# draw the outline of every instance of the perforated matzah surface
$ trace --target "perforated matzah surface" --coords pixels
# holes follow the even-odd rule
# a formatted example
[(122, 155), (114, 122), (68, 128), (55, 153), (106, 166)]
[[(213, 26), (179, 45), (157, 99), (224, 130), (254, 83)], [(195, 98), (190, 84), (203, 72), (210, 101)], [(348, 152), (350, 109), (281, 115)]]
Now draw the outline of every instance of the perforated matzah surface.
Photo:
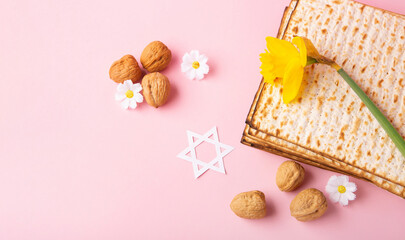
[[(366, 179), (399, 195), (403, 194), (404, 172), (404, 159), (383, 130), (357, 97), (335, 71), (326, 66), (319, 65), (307, 69), (305, 79), (306, 83), (303, 94), (296, 103), (285, 105), (281, 102), (280, 87), (274, 87), (266, 84), (259, 88), (257, 105), (253, 106), (247, 121), (256, 133), (245, 133), (245, 143), (251, 138), (264, 146), (266, 141), (278, 147), (302, 154), (321, 162), (327, 162), (342, 170)], [(401, 49), (396, 44), (403, 41), (404, 29), (404, 17), (349, 1), (318, 1), (300, 0), (288, 21), (289, 11), (285, 15), (278, 34), (282, 34), (283, 24), (289, 23), (284, 37), (289, 39), (295, 34), (305, 36), (312, 40), (321, 53), (337, 61), (369, 95), (392, 121), (395, 127), (404, 135), (401, 130), (404, 96), (401, 79), (404, 66)], [(369, 46), (385, 42), (378, 50)], [(351, 33), (343, 40), (344, 32)], [(291, 10), (295, 4), (294, 0), (290, 6)], [(387, 41), (387, 34), (391, 35)], [(379, 51), (386, 51), (385, 55)]]

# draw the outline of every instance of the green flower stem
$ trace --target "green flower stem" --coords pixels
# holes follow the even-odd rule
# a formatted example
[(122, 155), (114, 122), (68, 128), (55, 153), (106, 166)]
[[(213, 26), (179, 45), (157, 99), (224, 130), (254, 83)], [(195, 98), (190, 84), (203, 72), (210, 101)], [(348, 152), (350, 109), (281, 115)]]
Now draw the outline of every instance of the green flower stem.
[(395, 144), (405, 158), (405, 141), (392, 125), (389, 120), (385, 117), (377, 107), (355, 82), (341, 67), (337, 72), (338, 72), (349, 85), (367, 107), (379, 123)]
[(312, 64), (317, 63), (317, 60), (311, 57), (307, 56), (307, 62), (306, 66), (308, 66)]

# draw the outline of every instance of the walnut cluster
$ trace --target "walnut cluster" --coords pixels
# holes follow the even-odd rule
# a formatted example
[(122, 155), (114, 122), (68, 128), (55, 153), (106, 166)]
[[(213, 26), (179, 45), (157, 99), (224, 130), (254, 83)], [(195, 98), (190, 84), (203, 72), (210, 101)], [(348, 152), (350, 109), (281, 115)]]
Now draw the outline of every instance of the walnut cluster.
[(109, 72), (110, 78), (117, 83), (122, 83), (127, 80), (132, 80), (134, 83), (142, 79), (143, 96), (148, 104), (156, 108), (161, 106), (166, 103), (170, 92), (170, 83), (168, 78), (160, 72), (166, 68), (171, 61), (172, 55), (170, 50), (166, 45), (159, 41), (153, 41), (146, 46), (141, 55), (140, 60), (143, 67), (146, 70), (151, 73), (145, 75), (139, 66), (137, 60), (131, 55), (126, 55), (112, 64)]
[[(290, 210), (291, 216), (295, 217), (297, 220), (305, 222), (314, 220), (322, 216), (326, 211), (328, 207), (326, 199), (322, 192), (314, 188), (310, 188), (304, 190), (297, 194), (290, 204)], [(232, 211), (238, 216), (242, 218), (252, 219), (263, 218), (266, 214), (266, 202), (264, 193), (258, 191), (242, 192), (235, 196), (230, 205)], [(305, 175), (305, 170), (300, 164), (294, 161), (284, 161), (279, 167), (276, 174), (276, 184), (281, 191), (290, 192), (302, 185)]]

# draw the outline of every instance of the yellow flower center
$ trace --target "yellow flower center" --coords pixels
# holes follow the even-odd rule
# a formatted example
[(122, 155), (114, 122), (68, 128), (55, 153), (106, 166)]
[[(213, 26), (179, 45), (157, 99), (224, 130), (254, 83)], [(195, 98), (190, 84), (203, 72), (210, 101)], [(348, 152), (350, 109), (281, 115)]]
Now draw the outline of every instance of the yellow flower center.
[(131, 98), (135, 95), (134, 94), (132, 90), (128, 90), (125, 95), (126, 95), (127, 98)]
[(346, 192), (346, 189), (343, 185), (339, 185), (341, 186), (338, 186), (338, 192), (342, 193), (342, 194)]
[(194, 69), (198, 69), (200, 66), (199, 62), (198, 61), (194, 61), (192, 64), (192, 66)]

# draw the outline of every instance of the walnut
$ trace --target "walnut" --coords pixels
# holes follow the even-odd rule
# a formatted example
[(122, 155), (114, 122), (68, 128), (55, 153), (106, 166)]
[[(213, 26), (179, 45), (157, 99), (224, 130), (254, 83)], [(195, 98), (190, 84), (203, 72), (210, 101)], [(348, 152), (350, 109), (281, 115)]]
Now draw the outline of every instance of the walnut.
[(265, 196), (263, 192), (259, 191), (252, 191), (248, 192), (244, 192), (239, 194), (235, 196), (230, 205), (233, 212), (238, 216), (242, 218), (251, 219), (256, 219), (263, 218), (266, 214), (266, 207)]
[(305, 172), (304, 168), (298, 163), (293, 161), (284, 161), (279, 167), (276, 174), (276, 183), (278, 187), (281, 191), (284, 191), (289, 192), (294, 190), (300, 186), (304, 180)]
[(302, 191), (293, 199), (290, 205), (290, 209), (291, 215), (300, 221), (309, 221), (314, 220), (320, 217), (324, 214), (327, 209), (327, 202), (324, 194), (320, 191), (314, 188), (310, 188)]
[(150, 73), (144, 76), (143, 80), (142, 78), (142, 82), (143, 94), (145, 99), (148, 104), (156, 108), (157, 108), (162, 105), (167, 101), (169, 95), (170, 89), (170, 83), (167, 77), (159, 72), (154, 72), (156, 73)]
[(143, 51), (140, 59), (141, 63), (146, 70), (150, 72), (156, 72), (164, 70), (167, 67), (171, 60), (172, 55), (171, 52), (166, 45), (159, 41), (154, 41), (147, 45)]
[(114, 62), (111, 66), (109, 72), (110, 78), (114, 81), (118, 83), (122, 83), (126, 80), (132, 80), (134, 83), (139, 80), (142, 79), (143, 73), (138, 64), (138, 63), (135, 58), (131, 55), (125, 55), (120, 59)]

